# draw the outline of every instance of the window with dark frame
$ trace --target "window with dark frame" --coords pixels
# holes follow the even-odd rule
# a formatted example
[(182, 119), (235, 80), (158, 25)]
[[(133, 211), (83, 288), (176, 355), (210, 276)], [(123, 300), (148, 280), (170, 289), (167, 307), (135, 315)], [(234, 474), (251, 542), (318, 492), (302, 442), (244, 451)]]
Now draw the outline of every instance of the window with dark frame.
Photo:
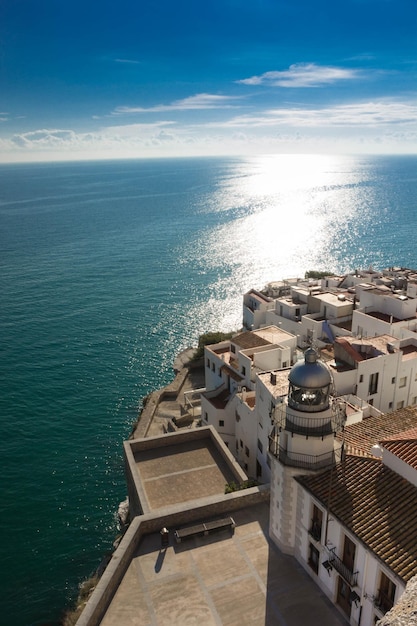
[(311, 543), (309, 543), (309, 552), (308, 563), (312, 570), (317, 574), (318, 574), (319, 563), (320, 553), (318, 549)]

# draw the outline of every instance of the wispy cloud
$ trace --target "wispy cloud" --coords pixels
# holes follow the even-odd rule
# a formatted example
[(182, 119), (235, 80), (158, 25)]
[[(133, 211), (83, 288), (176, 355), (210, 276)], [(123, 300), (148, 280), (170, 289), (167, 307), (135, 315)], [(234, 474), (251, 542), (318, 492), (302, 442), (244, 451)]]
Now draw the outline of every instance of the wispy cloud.
[(237, 98), (230, 96), (202, 93), (182, 99), (174, 101), (166, 105), (161, 104), (150, 107), (126, 106), (118, 106), (112, 113), (112, 115), (120, 115), (140, 113), (155, 112), (180, 111), (187, 110), (199, 110), (233, 108), (234, 105), (230, 103)]
[(141, 63), (140, 61), (132, 59), (129, 59), (117, 58), (113, 60), (117, 63), (128, 64), (134, 64), (136, 65)]
[(166, 120), (162, 120), (152, 123), (143, 123), (127, 124), (113, 125), (102, 128), (99, 132), (102, 136), (136, 137), (147, 137), (152, 136), (155, 132), (159, 133), (167, 127), (175, 125), (175, 122)]
[(388, 101), (353, 103), (321, 108), (283, 108), (271, 109), (255, 115), (248, 115), (238, 116), (223, 124), (229, 127), (269, 127), (273, 126), (310, 127), (367, 127), (371, 128), (390, 125), (402, 125), (417, 124), (417, 104), (413, 103)]
[(323, 85), (330, 84), (343, 80), (352, 80), (361, 77), (361, 71), (356, 69), (335, 67), (331, 66), (320, 66), (313, 63), (292, 64), (288, 70), (280, 71), (270, 71), (257, 76), (254, 76), (237, 81), (238, 83), (248, 85), (262, 85), (275, 87), (294, 88), (305, 88), (318, 87)]

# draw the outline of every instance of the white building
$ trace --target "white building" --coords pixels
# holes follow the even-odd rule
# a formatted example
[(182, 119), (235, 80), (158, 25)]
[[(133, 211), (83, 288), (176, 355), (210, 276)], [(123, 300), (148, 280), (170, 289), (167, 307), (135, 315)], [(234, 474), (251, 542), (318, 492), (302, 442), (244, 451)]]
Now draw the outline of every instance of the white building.
[[(201, 406), (202, 424), (213, 425), (250, 477), (262, 479), (266, 483), (269, 478), (269, 470), (267, 464), (267, 452), (270, 423), (271, 402), (263, 403), (261, 399), (269, 395), (259, 387), (258, 376), (264, 372), (276, 372), (275, 376), (280, 376), (279, 372), (287, 370), (284, 380), (287, 380), (289, 367), (297, 361), (296, 337), (274, 326), (269, 326), (252, 332), (243, 332), (229, 340), (205, 347), (205, 376), (206, 390), (201, 396)], [(260, 416), (259, 410), (266, 411), (265, 415)]]
[[(330, 397), (331, 377), (325, 365), (315, 360), (313, 351), (308, 350), (305, 363), (294, 366), (289, 375), (290, 387), (287, 401), (275, 413), (275, 425), (270, 442), (271, 474), (270, 535), (280, 549), (295, 556), (327, 596), (344, 614), (352, 626), (371, 626), (398, 601), (407, 583), (417, 572), (417, 429), (403, 433), (404, 429), (417, 425), (417, 410), (409, 408), (390, 415), (369, 418), (359, 423), (344, 427), (344, 414), (337, 411), (337, 400)], [(370, 454), (371, 446), (379, 441), (381, 445), (373, 449), (378, 458)], [(346, 451), (353, 451), (361, 456), (345, 455)]]
[(367, 338), (357, 338), (348, 336), (336, 338), (333, 347), (334, 358), (328, 362), (332, 372), (337, 395), (342, 395), (352, 393), (384, 413), (401, 408), (405, 406), (417, 404), (417, 336), (412, 338), (399, 340), (390, 335), (383, 335)]
[(294, 554), (297, 520), (297, 484), (294, 480), (295, 476), (323, 470), (341, 460), (343, 450), (342, 441), (335, 436), (342, 431), (346, 420), (346, 414), (343, 404), (339, 404), (331, 394), (332, 380), (329, 369), (319, 360), (315, 350), (309, 348), (305, 354), (305, 360), (296, 364), (289, 373), (289, 391), (282, 404), (277, 406), (274, 412), (274, 427), (271, 433), (269, 450), (271, 458), (271, 504), (270, 535), (282, 551)]

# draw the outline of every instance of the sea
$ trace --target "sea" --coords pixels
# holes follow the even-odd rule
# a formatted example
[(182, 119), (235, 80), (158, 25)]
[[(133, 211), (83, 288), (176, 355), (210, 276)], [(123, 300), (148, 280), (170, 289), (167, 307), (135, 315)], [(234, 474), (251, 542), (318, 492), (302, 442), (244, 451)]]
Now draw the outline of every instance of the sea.
[(290, 277), (303, 277), (310, 269), (344, 274), (348, 270), (397, 266), (417, 268), (417, 156), (266, 155), (249, 157), (13, 164), (0, 165), (0, 529), (1, 621), (9, 626), (56, 626), (78, 593), (80, 583), (93, 573), (110, 549), (118, 532), (116, 511), (126, 494), (121, 443), (128, 437), (146, 394), (172, 381), (174, 357), (208, 331), (228, 331), (242, 328), (242, 295), (250, 288), (262, 289), (267, 282)]

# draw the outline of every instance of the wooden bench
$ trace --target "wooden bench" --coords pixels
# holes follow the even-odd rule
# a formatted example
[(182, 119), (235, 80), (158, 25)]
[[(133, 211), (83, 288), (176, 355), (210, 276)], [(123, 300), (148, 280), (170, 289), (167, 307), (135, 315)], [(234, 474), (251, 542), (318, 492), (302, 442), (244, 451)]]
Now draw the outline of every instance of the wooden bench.
[(174, 535), (177, 543), (192, 537), (204, 536), (229, 529), (233, 532), (236, 525), (232, 517), (231, 517), (221, 519), (199, 524), (175, 530)]

